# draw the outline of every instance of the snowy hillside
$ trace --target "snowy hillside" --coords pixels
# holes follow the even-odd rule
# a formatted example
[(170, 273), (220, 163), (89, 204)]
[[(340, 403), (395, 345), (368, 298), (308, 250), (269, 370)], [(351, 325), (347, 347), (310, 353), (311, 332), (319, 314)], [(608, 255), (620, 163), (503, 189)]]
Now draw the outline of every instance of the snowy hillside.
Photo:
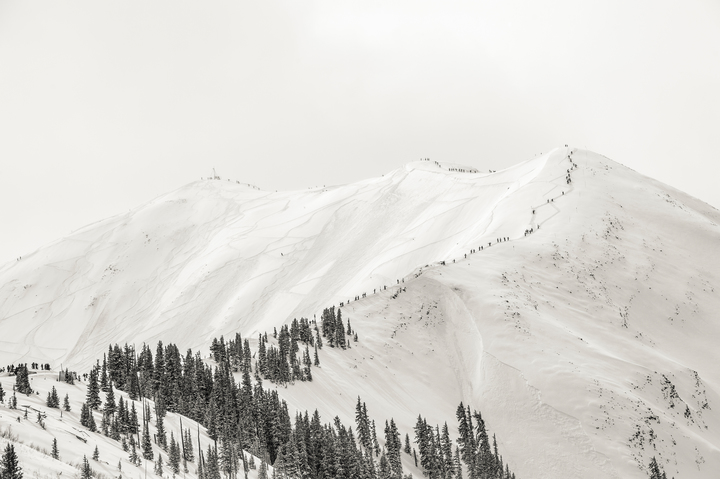
[(329, 305), (340, 305), (360, 337), (349, 351), (323, 349), (315, 381), (278, 389), (293, 408), (314, 410), (351, 424), (358, 394), (378, 420), (393, 417), (402, 433), (411, 432), (419, 412), (432, 424), (450, 422), (460, 400), (481, 410), (503, 456), (521, 478), (591, 477), (641, 478), (654, 455), (671, 478), (709, 478), (720, 468), (720, 350), (714, 346), (720, 337), (720, 255), (720, 211), (594, 153), (563, 148), (497, 173), (475, 173), (470, 169), (427, 161), (415, 162), (382, 177), (344, 186), (274, 194), (223, 180), (197, 181), (124, 215), (104, 220), (0, 268), (0, 365), (34, 361), (85, 370), (113, 343), (152, 344), (159, 340), (206, 352), (212, 337), (240, 332), (249, 338), (301, 316), (312, 318)]

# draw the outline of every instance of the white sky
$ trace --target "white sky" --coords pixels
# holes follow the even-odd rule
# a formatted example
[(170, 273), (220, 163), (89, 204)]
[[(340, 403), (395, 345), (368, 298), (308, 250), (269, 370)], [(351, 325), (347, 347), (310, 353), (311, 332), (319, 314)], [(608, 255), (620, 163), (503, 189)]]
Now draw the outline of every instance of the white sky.
[(720, 207), (720, 162), (716, 143), (720, 138), (720, 1), (419, 1), (177, 1), (2, 1), (0, 10), (0, 263), (10, 261), (93, 221), (117, 214), (212, 172), (271, 190), (345, 183), (379, 175), (419, 157), (469, 164), (482, 170), (503, 168), (565, 143), (590, 149)]

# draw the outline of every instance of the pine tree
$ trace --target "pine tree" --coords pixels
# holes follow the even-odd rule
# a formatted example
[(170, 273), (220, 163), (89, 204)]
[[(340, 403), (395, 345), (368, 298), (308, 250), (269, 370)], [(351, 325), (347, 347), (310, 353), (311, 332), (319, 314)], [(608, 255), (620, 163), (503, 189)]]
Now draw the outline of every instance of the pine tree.
[(380, 449), (379, 444), (377, 439), (375, 422), (376, 421), (372, 420), (371, 425), (371, 436), (374, 452), (376, 456), (380, 456)]
[[(452, 479), (454, 470), (455, 469), (453, 459), (453, 446), (452, 441), (449, 436), (449, 432), (447, 423), (444, 423), (440, 440), (440, 450), (443, 463), (443, 469), (445, 472), (446, 479)], [(494, 477), (493, 475), (488, 477)]]
[(216, 451), (213, 450), (210, 445), (208, 445), (207, 458), (205, 465), (206, 468), (205, 473), (205, 479), (219, 479), (221, 478), (217, 455)]
[(83, 403), (80, 421), (82, 425), (88, 428), (92, 432), (96, 432), (97, 428), (92, 412), (87, 403)]
[(386, 422), (384, 430), (385, 434), (387, 453), (387, 459), (390, 465), (393, 477), (397, 479), (402, 479), (401, 445), (400, 436), (393, 418), (391, 418), (390, 423)]
[(12, 444), (8, 443), (5, 448), (0, 465), (0, 478), (5, 479), (22, 479), (23, 476), (22, 469), (19, 464), (17, 455)]
[(88, 460), (86, 456), (83, 456), (83, 462), (81, 466), (81, 479), (91, 479), (93, 474), (93, 472), (91, 468)]
[(19, 393), (29, 395), (33, 393), (33, 389), (30, 387), (29, 380), (29, 375), (27, 367), (24, 365), (20, 365), (15, 368), (16, 382), (15, 390)]
[(101, 403), (99, 395), (98, 375), (98, 371), (97, 367), (93, 367), (90, 372), (86, 396), (86, 402), (88, 406), (91, 410), (97, 410)]
[(456, 479), (463, 479), (462, 474), (462, 466), (460, 456), (460, 451), (458, 446), (455, 447), (454, 461), (453, 459), (454, 465), (454, 471)]
[(144, 459), (149, 460), (153, 460), (154, 456), (152, 448), (152, 443), (150, 438), (149, 429), (146, 422), (143, 425), (142, 445), (141, 443), (142, 451), (142, 455)]
[(56, 438), (53, 438), (52, 448), (51, 455), (53, 458), (54, 459), (59, 459), (59, 453), (58, 449), (57, 440)]
[(133, 436), (131, 436), (130, 445), (130, 451), (131, 451), (128, 458), (131, 463), (135, 465), (137, 465), (139, 458), (137, 454), (135, 440), (134, 442)]
[(107, 367), (106, 358), (104, 354), (101, 372), (100, 373), (100, 388), (103, 392), (107, 392), (108, 386)]
[(495, 460), (489, 443), (489, 439), (485, 428), (485, 424), (480, 413), (475, 411), (474, 415), (476, 422), (476, 442), (479, 448), (477, 456), (478, 458), (477, 464), (479, 475), (491, 476), (495, 471)]
[(410, 443), (409, 434), (406, 433), (404, 449), (404, 452), (407, 454), (411, 454), (411, 448)]
[(59, 400), (56, 389), (53, 385), (51, 390), (48, 394), (46, 400), (46, 406), (50, 408), (58, 408), (59, 406)]
[(68, 394), (66, 394), (63, 401), (63, 409), (68, 412), (71, 411), (70, 403), (69, 402), (69, 398)]
[(156, 430), (157, 428), (156, 436), (156, 440), (158, 445), (165, 450), (167, 450), (167, 439), (165, 430), (164, 425), (164, 412), (161, 412), (159, 408), (156, 414)]
[(159, 452), (157, 460), (155, 464), (155, 468), (154, 471), (156, 475), (161, 476), (163, 475), (163, 461), (162, 456)]
[(458, 442), (460, 449), (462, 459), (465, 463), (468, 469), (470, 479), (475, 479), (477, 476), (476, 457), (475, 452), (477, 448), (472, 425), (472, 417), (468, 411), (464, 408), (462, 401), (457, 409), (456, 416), (459, 422), (459, 428), (460, 438), (458, 438)]
[(115, 412), (116, 408), (115, 398), (113, 388), (111, 384), (107, 388), (105, 404), (104, 405), (104, 414), (108, 416), (112, 416)]
[(179, 474), (180, 470), (180, 460), (181, 458), (180, 449), (177, 442), (175, 441), (173, 433), (171, 432), (170, 438), (169, 455), (168, 460), (173, 474)]
[(184, 460), (192, 462), (194, 459), (194, 454), (193, 450), (192, 437), (190, 429), (187, 429), (185, 433), (184, 443), (183, 447), (184, 455)]
[(337, 314), (335, 330), (335, 344), (340, 347), (344, 349), (346, 348), (345, 330), (342, 318), (341, 310), (338, 307)]
[(650, 479), (662, 479), (662, 474), (660, 471), (660, 469), (655, 457), (653, 456), (649, 465)]
[(258, 479), (268, 479), (267, 470), (267, 465), (265, 461), (263, 460), (262, 459), (259, 467), (258, 470)]
[(99, 451), (97, 445), (96, 445), (93, 453), (92, 458), (94, 461), (98, 461), (99, 459)]
[(356, 406), (356, 413), (355, 415), (358, 438), (361, 445), (367, 450), (371, 450), (372, 448), (371, 436), (366, 409), (361, 401), (360, 396), (358, 396), (358, 400)]
[(128, 432), (131, 434), (136, 434), (139, 430), (139, 421), (136, 409), (133, 401), (131, 405), (130, 415), (129, 420), (129, 427)]
[(1, 382), (0, 384), (0, 404), (2, 404), (4, 400), (5, 394), (5, 390), (4, 392)]
[(314, 359), (313, 364), (315, 367), (319, 367), (320, 365), (319, 357), (318, 352), (318, 346), (316, 342), (314, 349)]

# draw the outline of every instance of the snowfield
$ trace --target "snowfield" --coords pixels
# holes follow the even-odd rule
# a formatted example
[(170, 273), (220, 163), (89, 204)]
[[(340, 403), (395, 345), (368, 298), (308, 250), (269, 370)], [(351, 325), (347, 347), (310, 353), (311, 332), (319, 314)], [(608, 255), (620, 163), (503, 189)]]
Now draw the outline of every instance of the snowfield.
[[(222, 180), (204, 180), (187, 185), (128, 213), (95, 223), (0, 268), (0, 365), (36, 362), (86, 372), (111, 344), (171, 343), (207, 353), (211, 338), (241, 333), (255, 348), (257, 335), (299, 317), (318, 318), (323, 308), (343, 303), (342, 312), (360, 338), (345, 351), (323, 347), (313, 381), (278, 388), (292, 409), (318, 410), (326, 422), (337, 415), (347, 425), (354, 425), (354, 407), (359, 395), (378, 424), (393, 416), (402, 436), (411, 432), (419, 413), (434, 425), (447, 421), (457, 439), (455, 409), (460, 401), (481, 411), (491, 434), (496, 434), (500, 453), (519, 478), (644, 478), (653, 455), (671, 478), (714, 478), (720, 470), (720, 295), (720, 211), (673, 188), (660, 184), (600, 155), (582, 150), (562, 148), (496, 173), (476, 173), (470, 168), (427, 161), (414, 162), (381, 177), (343, 186), (273, 193)], [(128, 456), (112, 440), (94, 436), (86, 445), (70, 434), (58, 435), (62, 461), (76, 463), (98, 443), (107, 466), (97, 466), (105, 474), (118, 476), (117, 461)], [(57, 383), (51, 373), (31, 376), (41, 395), (27, 400), (40, 410), (52, 384), (75, 400), (70, 416), (61, 420), (49, 413), (48, 430), (63, 431), (76, 426), (85, 386)], [(11, 430), (22, 440), (48, 450), (52, 438), (30, 418), (17, 423), (19, 413), (0, 405), (0, 428)], [(25, 446), (18, 451), (27, 477), (75, 474), (76, 470)], [(4, 376), (0, 381), (10, 395), (14, 378)], [(405, 471), (422, 476), (406, 456)]]

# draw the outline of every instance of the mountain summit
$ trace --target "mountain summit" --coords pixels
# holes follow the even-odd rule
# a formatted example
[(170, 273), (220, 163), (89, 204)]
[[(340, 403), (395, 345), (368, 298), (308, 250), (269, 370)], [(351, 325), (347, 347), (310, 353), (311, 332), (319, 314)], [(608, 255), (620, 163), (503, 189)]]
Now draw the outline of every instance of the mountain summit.
[(431, 161), (413, 162), (382, 177), (342, 186), (273, 193), (218, 179), (194, 182), (127, 213), (101, 221), (0, 268), (0, 364), (34, 361), (85, 369), (111, 344), (175, 343), (182, 349), (206, 350), (212, 338), (239, 332), (250, 338), (300, 317), (314, 318), (331, 305), (339, 307), (360, 337), (349, 351), (326, 351), (315, 381), (277, 390), (293, 408), (313, 410), (351, 423), (356, 397), (361, 394), (370, 409), (393, 416), (400, 430), (412, 431), (418, 411), (432, 424), (444, 422), (460, 401), (479, 407), (491, 432), (497, 433), (499, 451), (521, 478), (643, 478), (653, 456), (671, 478), (708, 478), (720, 469), (720, 325), (719, 210), (597, 154), (577, 149), (560, 148), (502, 171), (482, 173), (470, 168)]

